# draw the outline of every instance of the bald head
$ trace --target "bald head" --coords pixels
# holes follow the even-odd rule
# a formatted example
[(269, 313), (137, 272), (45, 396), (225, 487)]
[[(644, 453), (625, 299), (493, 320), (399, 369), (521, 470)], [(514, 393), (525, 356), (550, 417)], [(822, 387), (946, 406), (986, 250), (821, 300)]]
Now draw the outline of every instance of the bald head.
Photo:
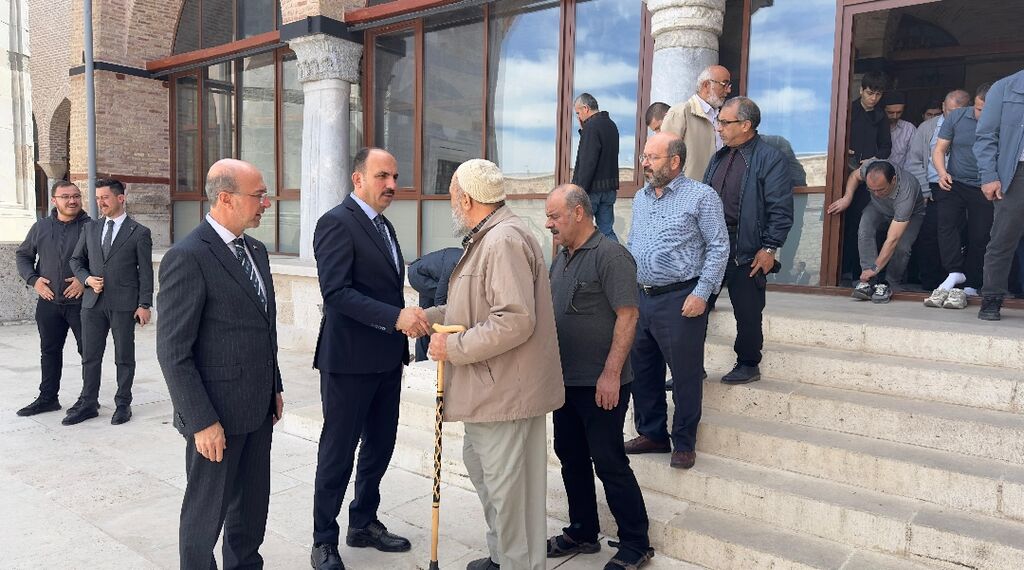
[(238, 193), (240, 175), (255, 173), (259, 175), (258, 170), (251, 163), (231, 158), (225, 158), (214, 163), (209, 169), (206, 180), (205, 191), (208, 200), (212, 203), (216, 203), (218, 197), (221, 192)]
[(955, 109), (967, 106), (971, 100), (970, 94), (966, 91), (962, 89), (957, 89), (949, 92), (946, 96), (943, 103), (943, 113), (946, 114)]
[(238, 237), (245, 229), (258, 227), (263, 213), (270, 203), (267, 197), (268, 192), (260, 171), (253, 165), (247, 162), (231, 158), (219, 160), (210, 167), (207, 176), (205, 191), (211, 205), (210, 216)]
[(573, 184), (564, 184), (556, 187), (548, 195), (545, 206), (546, 221), (545, 227), (551, 232), (554, 244), (566, 247), (571, 253), (587, 242), (596, 230), (593, 220), (593, 207), (588, 195), (581, 187)]

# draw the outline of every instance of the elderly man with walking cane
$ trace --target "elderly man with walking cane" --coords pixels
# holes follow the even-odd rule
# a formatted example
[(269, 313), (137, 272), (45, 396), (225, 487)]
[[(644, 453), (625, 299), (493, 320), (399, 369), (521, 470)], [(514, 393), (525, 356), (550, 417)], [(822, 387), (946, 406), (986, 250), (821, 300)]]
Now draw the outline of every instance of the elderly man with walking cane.
[(427, 309), (429, 322), (467, 326), (465, 333), (433, 333), (428, 352), (432, 359), (450, 364), (445, 396), (443, 420), (465, 422), (464, 459), (470, 479), (481, 500), (486, 520), (489, 557), (469, 562), (467, 570), (543, 570), (546, 563), (546, 485), (547, 459), (545, 414), (563, 406), (564, 392), (549, 279), (541, 246), (520, 218), (506, 208), (502, 173), (494, 163), (477, 158), (459, 165), (449, 187), (454, 232), (463, 238), (464, 253), (451, 276), (447, 304)]

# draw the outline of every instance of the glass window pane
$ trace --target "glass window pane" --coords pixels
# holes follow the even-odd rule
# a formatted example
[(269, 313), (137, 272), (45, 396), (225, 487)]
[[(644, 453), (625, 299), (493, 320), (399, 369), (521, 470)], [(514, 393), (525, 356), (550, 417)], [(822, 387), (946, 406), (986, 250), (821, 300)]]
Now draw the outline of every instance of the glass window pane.
[(270, 195), (276, 195), (275, 128), (274, 92), (275, 84), (275, 75), (274, 54), (270, 52), (242, 59), (239, 86), (241, 95), (239, 116), (240, 144), (239, 158), (255, 165), (261, 172)]
[(622, 244), (626, 245), (631, 227), (632, 217), (632, 206), (633, 198), (628, 198), (618, 197), (614, 205), (614, 218), (613, 229)]
[(301, 161), (304, 95), (302, 86), (298, 80), (296, 59), (294, 55), (289, 55), (282, 62), (282, 80), (283, 90), (281, 94), (282, 118), (282, 142), (281, 146), (283, 171), (282, 178), (283, 189), (298, 190), (301, 186)]
[(483, 46), (484, 30), (482, 8), (476, 7), (426, 20), (424, 25), (423, 166), (423, 194), (447, 194), (452, 174), (459, 164), (469, 159), (481, 156), (483, 121), (483, 98), (481, 80), (483, 69)]
[(507, 203), (513, 212), (520, 217), (540, 244), (545, 260), (545, 265), (550, 266), (552, 255), (553, 243), (550, 231), (545, 228), (546, 218), (545, 207), (546, 201), (542, 199), (530, 199), (528, 200), (514, 200)]
[(418, 234), (417, 207), (417, 200), (394, 200), (385, 212), (386, 217), (394, 226), (404, 262), (411, 263), (417, 256), (417, 238)]
[(425, 254), (449, 247), (461, 247), (461, 240), (455, 237), (452, 232), (451, 211), (450, 200), (426, 200), (421, 203), (423, 208), (422, 253)]
[(784, 139), (792, 148), (804, 172), (807, 186), (823, 186), (825, 182), (825, 169), (828, 141), (828, 128), (830, 103), (836, 4), (835, 0), (777, 0), (773, 3), (753, 8), (750, 23), (748, 94), (760, 106), (762, 121), (758, 131), (763, 135), (775, 135)]
[(794, 194), (794, 223), (784, 246), (778, 254), (782, 267), (780, 272), (771, 276), (774, 281), (781, 283), (789, 283), (807, 285), (818, 285), (822, 254), (821, 249), (824, 214), (824, 194)]
[[(354, 162), (355, 153), (367, 144), (364, 135), (364, 111), (363, 107), (361, 81), (360, 83), (351, 85), (349, 98), (350, 106), (349, 114), (350, 118), (349, 132), (350, 136), (350, 165)], [(360, 78), (361, 78), (362, 61), (360, 63)], [(404, 178), (401, 182), (405, 183)], [(411, 185), (411, 178), (409, 182)]]
[(374, 41), (374, 139), (374, 145), (386, 149), (396, 157), (399, 174), (399, 186), (412, 187), (416, 178), (413, 171), (414, 147), (415, 70), (414, 36), (412, 31), (401, 31), (393, 34), (377, 36)]
[(276, 204), (278, 210), (280, 243), (278, 249), (280, 253), (299, 254), (300, 224), (300, 202), (297, 200), (279, 200)]
[(205, 162), (203, 170), (204, 177), (210, 165), (220, 159), (234, 156), (234, 100), (235, 88), (231, 61), (205, 68), (204, 94), (205, 126), (204, 142)]
[(242, 39), (274, 30), (275, 21), (274, 15), (276, 0), (238, 0), (236, 4), (238, 37), (235, 39)]
[(172, 204), (173, 214), (173, 224), (172, 228), (173, 238), (173, 243), (177, 243), (183, 240), (199, 223), (201, 219), (200, 212), (200, 201), (188, 200), (190, 201), (174, 201)]
[(269, 252), (273, 252), (278, 250), (276, 238), (276, 227), (278, 216), (279, 202), (275, 200), (271, 202), (271, 206), (266, 209), (261, 218), (261, 222), (259, 228), (249, 228), (245, 230), (246, 234), (255, 238), (263, 242), (266, 246)]
[(507, 194), (547, 192), (554, 186), (556, 131), (558, 96), (560, 7), (558, 2), (531, 0), (509, 0), (492, 5), (488, 33), (489, 46), (487, 119), (488, 127), (487, 154), (504, 170)]
[[(607, 111), (619, 130), (620, 135), (618, 161), (620, 168), (620, 180), (632, 182), (634, 178), (637, 115), (643, 111), (637, 109), (637, 97), (641, 34), (641, 12), (646, 8), (634, 0), (593, 0), (576, 4), (576, 56), (574, 66), (574, 97), (585, 92), (594, 96), (601, 111)], [(578, 122), (572, 130), (571, 165), (575, 164), (579, 141)]]
[(233, 39), (234, 34), (233, 23), (233, 0), (202, 0), (202, 47), (207, 48), (230, 43)]
[(187, 76), (175, 79), (175, 192), (198, 192), (202, 191), (202, 185), (197, 180), (197, 172), (196, 157), (198, 138), (198, 107), (197, 96), (198, 82), (196, 76)]
[(186, 0), (181, 10), (172, 53), (177, 54), (196, 50), (200, 48), (200, 32), (199, 28), (200, 16), (200, 0)]

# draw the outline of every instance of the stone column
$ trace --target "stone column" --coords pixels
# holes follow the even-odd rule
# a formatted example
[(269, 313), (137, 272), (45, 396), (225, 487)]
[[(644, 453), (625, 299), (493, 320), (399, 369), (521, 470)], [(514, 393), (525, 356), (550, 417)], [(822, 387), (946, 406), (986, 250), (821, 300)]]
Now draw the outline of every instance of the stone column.
[(313, 260), (312, 240), (316, 223), (320, 216), (338, 204), (351, 192), (349, 88), (359, 82), (359, 65), (362, 48), (360, 44), (323, 34), (316, 34), (292, 39), (288, 43), (297, 55), (299, 81), (303, 84), (304, 100), (300, 218), (300, 259)]
[[(673, 105), (690, 97), (696, 90), (696, 78), (703, 69), (710, 65), (718, 63), (719, 39), (722, 32), (726, 0), (646, 0), (652, 15), (652, 34), (654, 41), (652, 69), (651, 102), (660, 101)], [(736, 76), (740, 70), (729, 70)]]
[[(29, 71), (29, 47), (27, 2), (23, 0), (2, 0), (0, 4), (0, 35), (4, 40), (0, 47), (0, 241), (21, 241), (36, 219), (33, 157), (34, 147), (32, 132), (31, 89)], [(0, 264), (3, 269), (7, 264)]]
[(39, 161), (38, 164), (47, 176), (48, 180), (47, 183), (48, 187), (47, 190), (51, 191), (56, 183), (64, 179), (68, 173), (65, 161), (53, 162), (47, 162)]

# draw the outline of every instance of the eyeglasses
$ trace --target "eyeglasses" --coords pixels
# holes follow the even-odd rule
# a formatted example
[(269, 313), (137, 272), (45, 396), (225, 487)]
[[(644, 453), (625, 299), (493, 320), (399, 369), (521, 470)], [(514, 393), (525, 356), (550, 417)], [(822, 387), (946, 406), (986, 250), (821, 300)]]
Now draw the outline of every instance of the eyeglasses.
[(647, 162), (652, 162), (666, 158), (669, 158), (671, 155), (660, 156), (651, 154), (640, 154), (638, 157), (640, 163)]
[(732, 84), (731, 80), (715, 80), (711, 79), (710, 81), (719, 85), (725, 88), (729, 88), (733, 85)]
[(242, 192), (231, 192), (232, 194), (236, 194), (256, 198), (258, 202), (270, 204), (270, 199), (268, 193), (250, 194)]
[(81, 200), (81, 194), (77, 194), (75, 195), (55, 195), (54, 198), (67, 201), (74, 200)]
[(716, 117), (715, 123), (720, 126), (726, 126), (732, 124), (746, 122), (743, 120), (723, 120)]

